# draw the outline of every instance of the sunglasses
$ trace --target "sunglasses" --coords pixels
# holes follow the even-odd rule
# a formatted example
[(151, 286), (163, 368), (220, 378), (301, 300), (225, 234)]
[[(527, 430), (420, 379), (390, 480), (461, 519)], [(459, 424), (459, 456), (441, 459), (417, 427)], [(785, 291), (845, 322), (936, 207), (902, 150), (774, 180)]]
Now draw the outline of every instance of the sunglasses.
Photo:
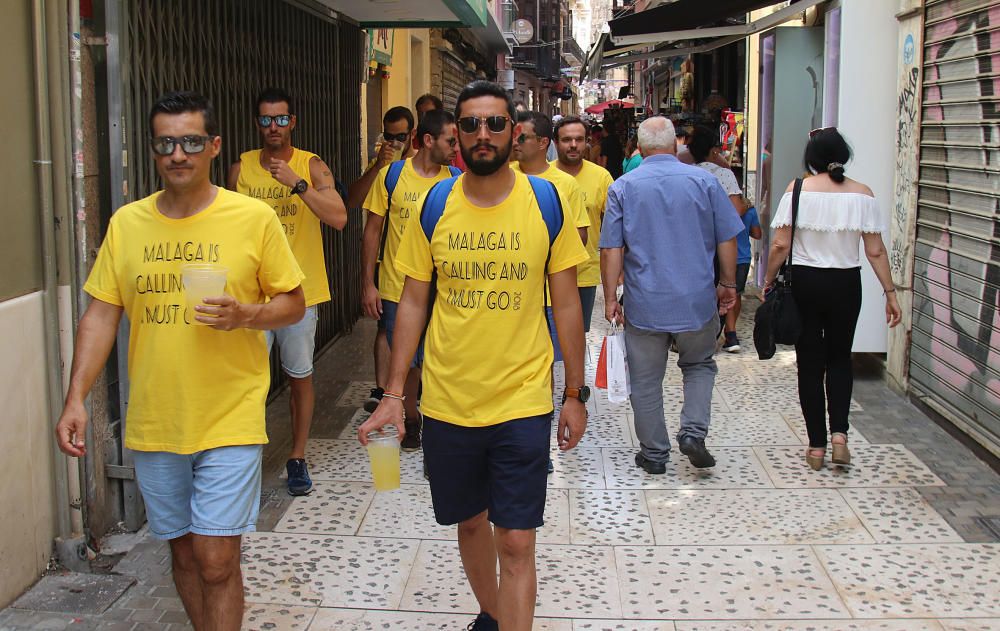
[(526, 142), (526, 140), (534, 138), (535, 139), (540, 138), (540, 136), (536, 134), (529, 134), (523, 133), (518, 136), (517, 140), (520, 145)]
[(212, 140), (214, 136), (187, 135), (179, 138), (170, 136), (165, 136), (155, 137), (151, 139), (151, 147), (154, 153), (161, 156), (168, 156), (173, 154), (178, 144), (181, 146), (182, 150), (185, 154), (195, 154), (203, 152), (206, 147), (206, 143)]
[(810, 131), (808, 137), (811, 139), (822, 132), (831, 130), (836, 131), (838, 127), (834, 126), (827, 127), (817, 128)]
[(291, 115), (287, 114), (272, 116), (262, 115), (257, 117), (257, 123), (262, 128), (266, 128), (270, 127), (273, 121), (279, 127), (287, 127), (290, 123), (291, 119)]
[(391, 134), (387, 132), (383, 131), (382, 135), (385, 141), (392, 142), (404, 143), (410, 138), (410, 133), (406, 132), (397, 134)]
[(505, 116), (496, 115), (485, 117), (476, 117), (472, 116), (459, 118), (457, 122), (461, 131), (468, 134), (476, 133), (480, 128), (481, 124), (485, 123), (487, 128), (491, 133), (496, 134), (503, 132), (506, 128), (510, 118)]

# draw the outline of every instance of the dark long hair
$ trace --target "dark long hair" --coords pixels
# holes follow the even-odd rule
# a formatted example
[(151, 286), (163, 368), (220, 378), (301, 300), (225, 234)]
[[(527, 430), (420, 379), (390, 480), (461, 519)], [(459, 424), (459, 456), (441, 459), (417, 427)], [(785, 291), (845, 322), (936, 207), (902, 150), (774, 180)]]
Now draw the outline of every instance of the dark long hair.
[(828, 173), (832, 180), (837, 183), (843, 183), (845, 179), (845, 165), (852, 159), (852, 151), (846, 140), (837, 129), (832, 127), (817, 131), (811, 135), (804, 152), (804, 163), (806, 168), (814, 173)]

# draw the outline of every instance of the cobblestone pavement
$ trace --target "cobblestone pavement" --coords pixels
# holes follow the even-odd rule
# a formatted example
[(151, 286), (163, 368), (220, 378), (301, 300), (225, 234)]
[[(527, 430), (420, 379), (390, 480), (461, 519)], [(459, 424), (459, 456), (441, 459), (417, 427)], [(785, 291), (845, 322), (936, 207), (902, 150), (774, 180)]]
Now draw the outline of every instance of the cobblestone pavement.
[[(637, 447), (629, 405), (611, 405), (600, 391), (592, 401), (589, 431), (577, 449), (565, 455), (554, 449), (555, 473), (550, 476), (545, 525), (538, 534), (538, 630), (825, 630), (946, 631), (1000, 629), (1000, 544), (975, 518), (1000, 514), (1000, 477), (970, 450), (903, 399), (891, 393), (872, 371), (859, 370), (852, 415), (851, 445), (856, 466), (812, 472), (804, 463), (805, 432), (797, 401), (793, 351), (783, 350), (768, 362), (757, 361), (749, 334), (754, 301), (748, 301), (739, 331), (745, 347), (740, 354), (720, 353), (709, 445), (720, 463), (713, 471), (697, 472), (677, 450), (665, 476), (648, 476), (631, 462)], [(246, 629), (416, 630), (464, 629), (478, 610), (461, 569), (454, 530), (434, 524), (419, 453), (402, 455), (402, 489), (386, 493), (373, 492), (364, 452), (352, 437), (365, 414), (358, 409), (370, 386), (372, 325), (367, 322), (325, 354), (317, 368), (320, 392), (308, 457), (316, 487), (312, 496), (290, 500), (279, 477), (289, 442), (286, 398), (280, 397), (269, 409), (269, 433), (260, 532), (245, 537), (244, 570), (247, 592)], [(166, 545), (146, 539), (125, 556), (114, 571), (136, 577), (137, 583), (102, 616), (77, 616), (8, 609), (0, 614), (1, 629), (190, 629), (171, 583)], [(672, 360), (663, 387), (668, 424), (675, 433), (682, 399), (680, 371)], [(603, 326), (599, 301), (588, 345), (588, 382), (592, 383)]]

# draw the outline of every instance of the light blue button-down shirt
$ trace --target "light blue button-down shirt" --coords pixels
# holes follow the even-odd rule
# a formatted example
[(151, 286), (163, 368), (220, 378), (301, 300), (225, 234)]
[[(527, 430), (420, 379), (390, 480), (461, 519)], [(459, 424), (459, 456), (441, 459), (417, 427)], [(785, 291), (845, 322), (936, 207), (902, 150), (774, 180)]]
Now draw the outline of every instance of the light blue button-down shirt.
[(624, 248), (624, 277), (626, 318), (634, 327), (654, 331), (676, 333), (699, 330), (712, 318), (717, 316), (717, 298), (714, 283), (714, 257), (717, 245), (733, 238), (743, 230), (744, 225), (724, 190), (712, 174), (697, 167), (683, 164), (673, 155), (660, 154), (648, 157), (635, 169), (618, 179), (609, 189), (599, 246), (603, 248)]

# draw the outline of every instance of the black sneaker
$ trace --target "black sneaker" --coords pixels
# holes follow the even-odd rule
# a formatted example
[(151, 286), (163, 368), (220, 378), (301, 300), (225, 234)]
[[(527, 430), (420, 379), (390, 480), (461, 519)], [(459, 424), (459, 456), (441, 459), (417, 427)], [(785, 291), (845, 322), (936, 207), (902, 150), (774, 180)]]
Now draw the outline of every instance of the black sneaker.
[(690, 437), (686, 437), (679, 440), (679, 448), (682, 454), (687, 455), (692, 465), (697, 468), (710, 468), (715, 466), (716, 462), (714, 458), (706, 448), (704, 440)]
[(373, 413), (376, 409), (381, 401), (384, 393), (384, 389), (380, 387), (377, 387), (370, 390), (370, 397), (364, 402), (363, 407), (364, 410), (369, 413)]
[(401, 450), (405, 452), (413, 452), (421, 449), (421, 439), (422, 419), (412, 422), (408, 420), (404, 421), (405, 430), (405, 434), (400, 444)]
[(654, 475), (658, 475), (665, 474), (666, 470), (666, 464), (654, 462), (646, 458), (640, 451), (635, 455), (635, 462), (637, 466), (641, 468), (649, 474)]
[(728, 352), (733, 353), (739, 352), (741, 349), (736, 331), (729, 331), (725, 333), (725, 340), (722, 349)]
[(312, 489), (312, 482), (308, 472), (308, 468), (305, 459), (289, 459), (286, 463), (286, 468), (288, 476), (287, 485), (289, 495), (298, 496), (308, 495)]
[(553, 461), (550, 457), (548, 460), (547, 467), (547, 474), (552, 474), (554, 471), (554, 465)]
[(499, 627), (498, 622), (485, 612), (481, 612), (473, 622), (468, 625), (466, 631), (499, 631)]

